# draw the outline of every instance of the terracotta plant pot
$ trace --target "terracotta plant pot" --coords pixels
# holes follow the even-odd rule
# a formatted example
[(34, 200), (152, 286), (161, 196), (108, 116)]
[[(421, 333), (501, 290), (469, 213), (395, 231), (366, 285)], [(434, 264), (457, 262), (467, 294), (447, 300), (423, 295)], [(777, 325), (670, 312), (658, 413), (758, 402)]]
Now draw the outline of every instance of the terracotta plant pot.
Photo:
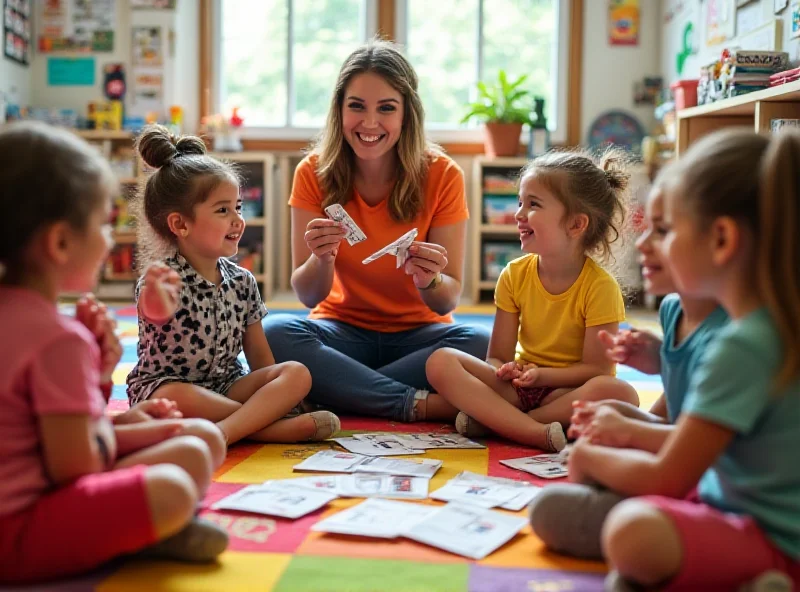
[(501, 123), (491, 122), (485, 124), (485, 138), (484, 143), (486, 155), (491, 158), (503, 156), (514, 156), (518, 155), (520, 147), (520, 137), (523, 124), (519, 123)]

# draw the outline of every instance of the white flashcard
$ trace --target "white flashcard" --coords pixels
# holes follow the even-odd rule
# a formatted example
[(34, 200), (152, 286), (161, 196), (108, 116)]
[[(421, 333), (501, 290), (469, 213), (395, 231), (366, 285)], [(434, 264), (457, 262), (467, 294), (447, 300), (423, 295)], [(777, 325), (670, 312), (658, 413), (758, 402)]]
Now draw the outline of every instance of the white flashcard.
[[(302, 477), (283, 480), (280, 480), (280, 482), (293, 485), (299, 487), (305, 487), (313, 490), (324, 491), (338, 495), (338, 487), (337, 476), (329, 476), (316, 476)], [(275, 481), (267, 481), (266, 484)]]
[(370, 498), (357, 505), (337, 513), (324, 519), (312, 526), (312, 531), (380, 538), (395, 538), (421, 520), (438, 510), (438, 507), (413, 503)]
[(542, 488), (524, 481), (519, 481), (512, 479), (482, 475), (467, 471), (463, 471), (451, 480), (451, 482), (458, 482), (462, 481), (480, 483), (490, 483), (513, 488), (518, 492), (515, 497), (499, 506), (503, 509), (514, 511), (518, 511), (523, 509), (528, 506), (533, 499), (541, 492)]
[(352, 246), (367, 239), (364, 233), (346, 211), (341, 204), (333, 204), (325, 208), (325, 212), (328, 217), (335, 221), (342, 223), (346, 228), (345, 240)]
[(542, 478), (551, 479), (569, 476), (567, 466), (561, 459), (561, 454), (542, 454), (536, 456), (526, 457), (515, 459), (501, 460), (500, 463), (506, 466), (529, 473)]
[(484, 508), (490, 508), (502, 505), (516, 498), (519, 494), (518, 488), (497, 484), (486, 481), (476, 481), (450, 480), (441, 488), (431, 493), (430, 497), (436, 500), (461, 503), (478, 506)]
[(391, 243), (368, 257), (361, 262), (364, 264), (368, 264), (385, 255), (395, 255), (397, 259), (396, 267), (399, 268), (405, 263), (408, 255), (408, 250), (418, 234), (416, 227)]
[(327, 472), (341, 472), (348, 473), (353, 471), (356, 465), (364, 459), (363, 455), (354, 454), (350, 453), (332, 450), (323, 450), (307, 458), (292, 468), (296, 471)]
[(403, 459), (389, 459), (381, 457), (371, 457), (366, 459), (355, 467), (355, 472), (360, 473), (373, 473), (403, 476), (423, 477), (429, 479), (435, 474), (442, 465), (443, 461), (435, 459), (421, 459), (420, 461)]
[(325, 505), (336, 498), (335, 494), (323, 491), (316, 491), (303, 487), (298, 487), (275, 481), (264, 484), (248, 486), (237, 492), (220, 500), (211, 506), (215, 509), (237, 510), (241, 511), (295, 519), (314, 511)]
[(344, 497), (372, 497), (395, 498), (422, 499), (427, 498), (429, 480), (422, 477), (415, 477), (366, 473), (355, 473), (353, 474), (337, 476), (337, 493)]
[(487, 447), (471, 440), (460, 434), (454, 433), (404, 433), (402, 434), (395, 434), (396, 439), (403, 445), (411, 449), (419, 449), (423, 450), (432, 449), (483, 449)]
[(403, 536), (407, 538), (476, 560), (482, 559), (512, 539), (527, 523), (527, 519), (473, 506), (450, 503), (413, 525)]
[(423, 454), (423, 450), (413, 450), (405, 447), (392, 435), (373, 438), (364, 438), (358, 439), (354, 437), (349, 437), (333, 438), (332, 441), (336, 442), (352, 453), (370, 456), (383, 456), (406, 455)]

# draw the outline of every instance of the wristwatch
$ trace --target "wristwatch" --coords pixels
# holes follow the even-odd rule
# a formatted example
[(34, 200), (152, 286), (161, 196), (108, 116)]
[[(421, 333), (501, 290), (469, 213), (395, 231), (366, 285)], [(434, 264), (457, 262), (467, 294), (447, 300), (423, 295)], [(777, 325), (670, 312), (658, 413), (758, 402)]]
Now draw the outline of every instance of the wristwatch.
[(418, 289), (423, 290), (430, 290), (434, 289), (440, 285), (443, 281), (443, 277), (441, 273), (437, 273), (431, 281), (428, 286)]

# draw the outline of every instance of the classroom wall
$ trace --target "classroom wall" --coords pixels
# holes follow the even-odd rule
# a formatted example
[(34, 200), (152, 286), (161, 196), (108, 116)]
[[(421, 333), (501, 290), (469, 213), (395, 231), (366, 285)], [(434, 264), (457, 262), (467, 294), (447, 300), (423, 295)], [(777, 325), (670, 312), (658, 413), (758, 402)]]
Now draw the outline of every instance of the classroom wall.
[[(724, 47), (740, 46), (746, 49), (776, 49), (788, 52), (791, 61), (796, 62), (800, 61), (800, 39), (791, 39), (791, 3), (777, 15), (774, 11), (774, 0), (756, 0), (745, 6), (736, 9), (736, 32), (733, 38), (721, 44), (708, 46), (706, 42), (706, 27), (708, 2), (699, 0), (661, 0), (661, 14), (658, 25), (662, 32), (660, 66), (664, 79), (670, 82), (680, 79), (698, 78), (701, 66), (706, 65), (719, 58)], [(698, 34), (693, 45), (696, 52), (687, 57), (682, 75), (677, 74), (677, 55), (683, 47), (684, 30), (687, 22), (691, 22)], [(775, 38), (771, 24), (775, 19), (779, 19), (778, 28), (782, 41), (782, 47), (771, 47), (767, 45)], [(732, 4), (736, 5), (736, 0), (729, 0)]]
[(647, 77), (660, 75), (659, 53), (660, 49), (660, 12), (657, 0), (640, 0), (640, 27), (639, 44), (635, 46), (610, 46), (608, 40), (608, 2), (597, 0), (584, 0), (584, 25), (581, 116), (582, 142), (586, 141), (589, 128), (597, 116), (607, 110), (621, 109), (637, 117), (647, 132), (654, 122), (653, 105), (635, 106), (634, 101), (634, 83)]
[(30, 67), (25, 67), (3, 56), (0, 56), (0, 93), (4, 94), (8, 102), (14, 104), (27, 104), (31, 99), (31, 82)]

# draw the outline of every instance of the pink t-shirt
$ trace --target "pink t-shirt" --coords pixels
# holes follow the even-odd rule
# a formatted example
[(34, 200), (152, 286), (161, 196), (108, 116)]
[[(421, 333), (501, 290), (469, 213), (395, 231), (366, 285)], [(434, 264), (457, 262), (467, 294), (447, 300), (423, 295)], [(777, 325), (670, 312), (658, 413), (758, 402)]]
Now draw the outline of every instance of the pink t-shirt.
[(47, 476), (41, 449), (38, 421), (39, 417), (52, 414), (101, 416), (106, 406), (99, 387), (100, 375), (100, 350), (91, 333), (80, 322), (59, 314), (55, 306), (39, 294), (30, 290), (0, 286), (0, 515), (10, 514), (27, 507), (53, 486)]

